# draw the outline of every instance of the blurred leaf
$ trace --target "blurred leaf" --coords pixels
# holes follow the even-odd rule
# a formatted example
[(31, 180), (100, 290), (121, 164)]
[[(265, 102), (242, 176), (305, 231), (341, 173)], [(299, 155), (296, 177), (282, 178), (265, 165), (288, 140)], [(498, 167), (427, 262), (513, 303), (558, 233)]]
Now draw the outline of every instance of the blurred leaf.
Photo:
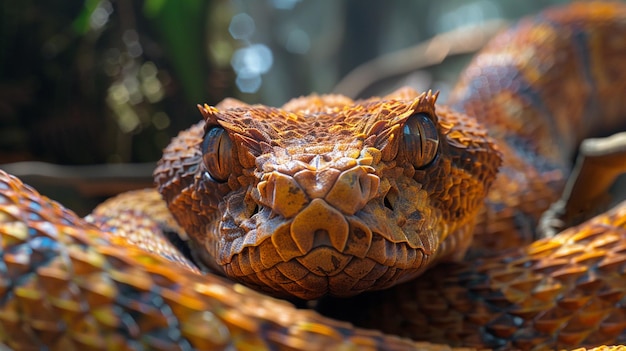
[(201, 0), (150, 0), (145, 3), (144, 7), (145, 15), (153, 21), (160, 33), (169, 56), (187, 96), (193, 104), (203, 102), (206, 92), (206, 80), (208, 76), (208, 65), (206, 61), (204, 27), (208, 2)]
[(86, 32), (90, 30), (90, 19), (93, 13), (98, 6), (102, 0), (84, 0), (84, 8), (73, 22), (72, 25), (74, 29), (78, 34), (82, 35), (86, 33)]
[(168, 0), (146, 0), (144, 4), (144, 12), (147, 17), (152, 17), (156, 15), (161, 9), (167, 1)]

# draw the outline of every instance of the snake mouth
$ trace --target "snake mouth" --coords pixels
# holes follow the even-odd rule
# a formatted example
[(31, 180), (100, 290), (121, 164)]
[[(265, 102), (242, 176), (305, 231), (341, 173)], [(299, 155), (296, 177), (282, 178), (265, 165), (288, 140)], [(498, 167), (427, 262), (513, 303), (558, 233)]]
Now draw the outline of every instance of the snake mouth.
[[(371, 233), (371, 242), (365, 255), (358, 256), (353, 253), (337, 251), (324, 233), (318, 233), (315, 240), (318, 245), (309, 252), (285, 260), (281, 258), (271, 240), (266, 240), (256, 246), (245, 247), (239, 254), (234, 255), (229, 263), (223, 266), (226, 274), (253, 288), (278, 297), (295, 297), (309, 300), (328, 295), (340, 297), (352, 296), (366, 291), (383, 289), (408, 280), (420, 274), (427, 267), (431, 257), (425, 254), (423, 250), (410, 247), (405, 243), (393, 243), (378, 234)], [(351, 244), (349, 239), (345, 247), (349, 250)]]
[[(416, 247), (406, 241), (395, 242), (389, 239), (389, 234), (372, 229), (377, 227), (365, 222), (361, 215), (344, 216), (322, 201), (316, 199), (297, 216), (290, 220), (271, 218), (256, 219), (259, 226), (256, 231), (273, 230), (272, 234), (261, 241), (252, 244), (253, 238), (259, 238), (258, 233), (253, 230), (244, 235), (242, 241), (250, 245), (236, 245), (240, 249), (228, 257), (228, 261), (222, 262), (222, 268), (227, 275), (255, 289), (280, 297), (295, 297), (305, 299), (315, 299), (327, 295), (343, 297), (355, 295), (365, 291), (382, 289), (410, 279), (420, 274), (428, 265), (432, 258), (432, 253), (423, 246)], [(263, 210), (258, 216), (263, 216)]]

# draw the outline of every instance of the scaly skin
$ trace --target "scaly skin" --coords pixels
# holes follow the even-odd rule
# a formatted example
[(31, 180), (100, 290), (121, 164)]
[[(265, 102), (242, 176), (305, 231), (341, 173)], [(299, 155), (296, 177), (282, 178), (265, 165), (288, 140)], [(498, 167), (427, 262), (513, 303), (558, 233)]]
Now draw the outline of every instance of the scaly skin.
[(614, 209), (579, 226), (571, 228), (552, 238), (541, 239), (525, 247), (506, 251), (498, 256), (460, 264), (444, 264), (436, 267), (417, 279), (388, 290), (362, 295), (349, 300), (333, 301), (322, 308), (329, 314), (347, 319), (360, 326), (377, 329), (417, 339), (450, 344), (508, 350), (513, 349), (571, 349), (575, 347), (590, 347), (606, 344), (625, 344), (626, 338), (626, 201)]
[[(279, 109), (227, 100), (216, 107), (200, 107), (205, 120), (179, 135), (166, 150), (154, 176), (170, 211), (189, 235), (195, 261), (270, 294), (315, 298), (324, 295), (347, 296), (411, 280), (438, 261), (460, 261), (470, 245), (470, 257), (494, 255), (440, 266), (411, 282), (356, 299), (376, 302), (356, 307), (379, 323), (369, 326), (410, 337), (458, 345), (501, 348), (565, 348), (623, 343), (626, 338), (626, 203), (577, 227), (525, 247), (540, 213), (557, 198), (568, 171), (567, 160), (580, 140), (600, 127), (619, 128), (626, 90), (626, 70), (620, 67), (626, 54), (626, 9), (623, 4), (576, 4), (524, 22), (494, 40), (465, 72), (447, 107), (436, 105), (436, 95), (403, 89), (384, 97), (354, 101), (342, 96), (311, 96), (293, 100)], [(0, 339), (14, 349), (130, 348), (199, 349), (235, 347), (245, 349), (359, 349), (366, 347), (385, 349), (436, 348), (354, 328), (257, 293), (210, 274), (203, 275), (162, 236), (161, 229), (177, 227), (166, 214), (163, 224), (151, 219), (168, 213), (153, 192), (126, 195), (96, 210), (90, 224), (0, 172), (0, 235), (2, 245)]]
[[(372, 331), (354, 329), (348, 324), (325, 318), (311, 311), (296, 310), (291, 304), (264, 296), (242, 286), (212, 275), (203, 275), (190, 267), (184, 258), (150, 253), (150, 247), (142, 247), (141, 240), (117, 231), (107, 232), (87, 222), (23, 184), (17, 179), (0, 170), (0, 237), (2, 245), (0, 329), (0, 341), (15, 350), (227, 350), (238, 349), (261, 350), (352, 350), (371, 349), (410, 350), (422, 345)], [(102, 217), (98, 219), (100, 227), (117, 226), (122, 232), (127, 225), (136, 233), (152, 233), (160, 243), (159, 224), (144, 216), (138, 215), (140, 211), (154, 213), (165, 209), (163, 202), (155, 203), (142, 192), (136, 209), (125, 209), (121, 205), (107, 211), (111, 218)]]
[(489, 135), (497, 139), (504, 162), (487, 198), (485, 215), (479, 219), (472, 250), (482, 255), (509, 247), (518, 247), (532, 241), (537, 219), (551, 203), (561, 195), (563, 184), (569, 172), (573, 153), (584, 138), (626, 130), (625, 108), (626, 70), (622, 59), (626, 56), (626, 43), (622, 39), (626, 29), (626, 9), (623, 3), (600, 3), (574, 3), (566, 10), (549, 10), (536, 17), (524, 20), (491, 41), (463, 73), (448, 102), (451, 107), (474, 116), (489, 129)]

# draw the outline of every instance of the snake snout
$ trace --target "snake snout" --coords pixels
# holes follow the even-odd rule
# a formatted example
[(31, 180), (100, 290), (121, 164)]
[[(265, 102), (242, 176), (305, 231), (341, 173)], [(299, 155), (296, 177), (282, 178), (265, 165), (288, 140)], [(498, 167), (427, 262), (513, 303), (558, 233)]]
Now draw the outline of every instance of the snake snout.
[(381, 250), (389, 252), (380, 236), (375, 236), (368, 224), (362, 217), (368, 214), (366, 209), (379, 203), (380, 180), (372, 166), (358, 164), (353, 160), (340, 167), (313, 168), (286, 167), (266, 173), (256, 187), (254, 201), (263, 209), (254, 215), (255, 227), (240, 240), (228, 246), (231, 257), (224, 261), (224, 271), (229, 275), (258, 289), (281, 296), (291, 295), (313, 300), (324, 295), (348, 296), (376, 287), (379, 281), (386, 282), (387, 278), (381, 280), (381, 276), (388, 277), (396, 276), (396, 270), (384, 265), (388, 259), (379, 260)]
[(349, 229), (348, 223), (342, 214), (322, 199), (313, 199), (310, 204), (295, 217), (291, 226), (291, 236), (303, 254), (310, 252), (313, 248), (321, 246), (333, 246), (337, 251), (342, 252), (348, 239)]
[(260, 196), (260, 201), (287, 220), (292, 219), (289, 231), (290, 237), (288, 241), (295, 243), (299, 252), (293, 250), (293, 245), (284, 243), (278, 239), (284, 235), (273, 235), (277, 250), (286, 261), (299, 255), (306, 255), (314, 249), (323, 246), (334, 248), (338, 252), (343, 252), (349, 239), (351, 229), (347, 217), (352, 216), (364, 207), (373, 197), (377, 196), (380, 180), (374, 173), (374, 168), (367, 166), (357, 165), (343, 171), (333, 168), (327, 168), (319, 171), (308, 169), (297, 171), (293, 176), (275, 171), (266, 176), (258, 186)]
[(323, 199), (330, 205), (345, 215), (353, 215), (367, 204), (373, 198), (378, 195), (380, 180), (374, 173), (374, 169), (369, 166), (358, 165), (343, 171), (331, 168), (318, 171), (307, 169), (296, 172), (293, 176), (276, 171), (269, 173), (257, 186), (260, 197), (259, 202), (286, 218), (292, 218), (317, 199)]
[(374, 197), (378, 195), (378, 190), (380, 182), (379, 177), (371, 173), (374, 168), (363, 166), (357, 166), (341, 173), (333, 186), (325, 197), (326, 201), (342, 212), (347, 215), (352, 215), (361, 209)]

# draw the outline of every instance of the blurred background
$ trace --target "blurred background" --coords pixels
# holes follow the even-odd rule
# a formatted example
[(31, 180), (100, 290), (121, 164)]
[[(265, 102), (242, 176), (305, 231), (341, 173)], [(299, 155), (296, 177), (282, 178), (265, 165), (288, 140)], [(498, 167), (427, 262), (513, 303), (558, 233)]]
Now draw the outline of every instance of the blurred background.
[[(201, 118), (195, 107), (197, 103), (215, 104), (225, 97), (232, 96), (249, 103), (280, 105), (292, 97), (312, 93), (342, 92), (353, 97), (384, 93), (404, 84), (441, 90), (443, 97), (468, 59), (500, 23), (493, 20), (511, 20), (563, 1), (467, 0), (410, 1), (336, 0), (245, 0), (232, 1), (166, 0), (39, 0), (1, 0), (0, 5), (0, 168), (18, 175), (45, 194), (84, 214), (104, 198), (132, 188), (151, 186), (151, 172), (163, 149), (172, 137)], [(456, 29), (456, 36), (439, 35)], [(438, 41), (420, 45), (433, 37)]]

